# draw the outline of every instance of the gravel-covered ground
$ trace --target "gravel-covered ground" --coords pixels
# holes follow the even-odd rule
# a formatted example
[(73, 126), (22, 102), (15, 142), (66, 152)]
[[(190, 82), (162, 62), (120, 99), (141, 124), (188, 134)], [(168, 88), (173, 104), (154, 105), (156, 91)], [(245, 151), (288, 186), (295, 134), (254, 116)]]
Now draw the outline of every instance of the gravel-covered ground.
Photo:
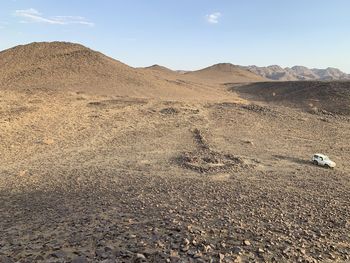
[[(74, 93), (62, 95), (34, 94), (16, 94), (1, 92), (0, 104), (0, 262), (315, 262), (350, 262), (350, 169), (348, 165), (350, 150), (350, 120), (343, 117), (307, 113), (281, 106), (242, 105), (233, 103), (197, 103), (98, 97)], [(327, 153), (337, 164), (337, 169), (331, 170), (314, 166), (308, 161), (315, 152)]]

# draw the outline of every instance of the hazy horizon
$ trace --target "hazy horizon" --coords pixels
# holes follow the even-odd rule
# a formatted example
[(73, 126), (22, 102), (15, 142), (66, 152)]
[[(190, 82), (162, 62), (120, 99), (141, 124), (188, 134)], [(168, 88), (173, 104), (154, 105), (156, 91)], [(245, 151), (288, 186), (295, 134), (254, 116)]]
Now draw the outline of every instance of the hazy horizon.
[(306, 3), (302, 1), (284, 2), (274, 0), (266, 1), (223, 1), (219, 2), (207, 1), (156, 1), (146, 2), (131, 1), (127, 2), (106, 0), (102, 2), (90, 1), (76, 1), (72, 3), (66, 0), (56, 3), (39, 0), (5, 0), (0, 11), (0, 51), (21, 44), (45, 41), (65, 41), (83, 44), (134, 67), (144, 67), (157, 64), (176, 70), (196, 70), (215, 64), (225, 62), (244, 66), (253, 65), (261, 66), (278, 65), (284, 68), (299, 65), (311, 68), (337, 68), (350, 74), (350, 55), (347, 48), (350, 43), (350, 37), (347, 33), (350, 23), (350, 18), (347, 14), (350, 3), (342, 0), (323, 2), (311, 0)]

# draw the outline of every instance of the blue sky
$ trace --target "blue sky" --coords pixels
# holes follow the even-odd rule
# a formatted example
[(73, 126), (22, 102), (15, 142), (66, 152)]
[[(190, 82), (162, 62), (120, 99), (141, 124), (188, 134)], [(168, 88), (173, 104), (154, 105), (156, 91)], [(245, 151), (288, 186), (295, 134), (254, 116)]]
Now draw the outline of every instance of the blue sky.
[(261, 66), (276, 64), (283, 66), (303, 65), (317, 68), (336, 67), (350, 74), (350, 1), (346, 0), (285, 0), (138, 0), (121, 1), (117, 0), (2, 0), (0, 8), (0, 50), (21, 44), (37, 41), (66, 41), (77, 42), (104, 53), (132, 66), (144, 66), (159, 64), (175, 69), (196, 69), (222, 62), (244, 65), (255, 64)]

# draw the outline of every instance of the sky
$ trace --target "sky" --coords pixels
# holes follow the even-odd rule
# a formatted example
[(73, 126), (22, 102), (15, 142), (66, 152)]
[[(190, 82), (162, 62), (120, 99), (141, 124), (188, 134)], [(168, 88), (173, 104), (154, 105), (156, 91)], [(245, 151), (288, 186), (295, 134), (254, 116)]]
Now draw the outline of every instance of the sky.
[(190, 0), (61, 0), (0, 0), (0, 51), (21, 44), (44, 41), (65, 41), (79, 43), (112, 57), (134, 67), (140, 67), (158, 64), (174, 69), (193, 70), (223, 62), (244, 65), (253, 65), (264, 66), (276, 64), (286, 67), (301, 65), (314, 68), (336, 67), (350, 74), (350, 1), (345, 0)]

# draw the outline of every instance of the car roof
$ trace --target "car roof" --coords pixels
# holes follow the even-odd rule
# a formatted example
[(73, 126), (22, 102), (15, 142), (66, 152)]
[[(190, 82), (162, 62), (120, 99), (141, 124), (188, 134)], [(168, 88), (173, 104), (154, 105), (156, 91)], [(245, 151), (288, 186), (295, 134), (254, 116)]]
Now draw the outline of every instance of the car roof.
[(313, 155), (316, 155), (320, 157), (324, 157), (322, 158), (329, 157), (325, 155), (320, 153), (316, 153)]

